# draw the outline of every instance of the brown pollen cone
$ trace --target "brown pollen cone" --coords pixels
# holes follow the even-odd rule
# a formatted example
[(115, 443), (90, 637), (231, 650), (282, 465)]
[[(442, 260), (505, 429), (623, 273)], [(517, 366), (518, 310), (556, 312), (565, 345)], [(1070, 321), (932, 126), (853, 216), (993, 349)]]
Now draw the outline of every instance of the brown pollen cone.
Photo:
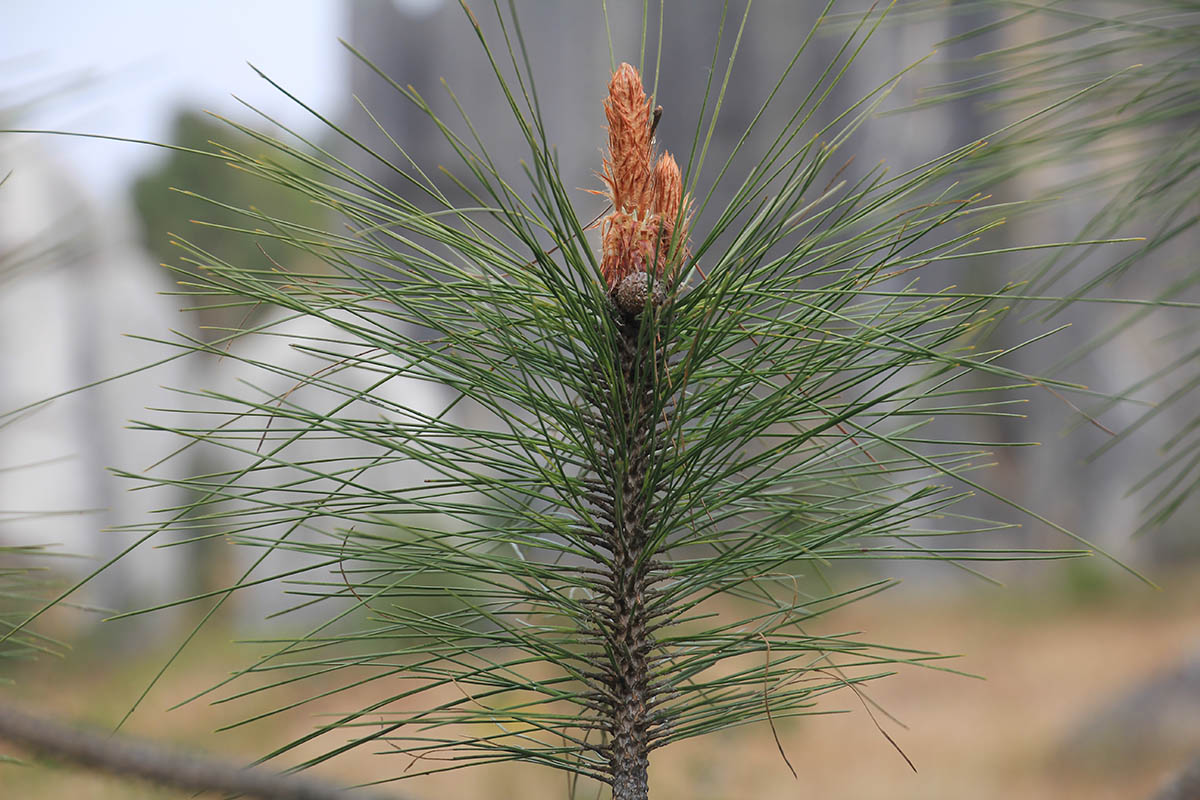
[[(602, 221), (602, 274), (610, 290), (615, 290), (627, 276), (640, 272), (653, 273), (657, 280), (667, 275), (673, 236), (676, 254), (686, 251), (686, 220), (680, 217), (680, 208), (688, 203), (683, 196), (681, 172), (673, 157), (668, 152), (654, 160), (651, 133), (651, 110), (638, 71), (628, 63), (622, 63), (610, 81), (608, 98), (604, 102), (609, 134), (609, 151), (601, 174), (613, 209)], [(677, 235), (675, 230), (677, 219), (681, 222)]]
[(657, 235), (653, 250), (647, 255), (655, 261), (655, 275), (660, 278), (665, 275), (677, 221), (680, 226), (678, 239), (674, 242), (677, 251), (684, 251), (686, 242), (686, 210), (683, 218), (679, 217), (681, 208), (684, 203), (681, 172), (673, 156), (668, 151), (658, 158), (653, 172), (651, 202), (651, 227)]
[(609, 155), (605, 163), (604, 178), (609, 188), (614, 211), (634, 210), (642, 206), (644, 193), (650, 177), (650, 156), (651, 144), (650, 129), (651, 111), (637, 69), (623, 62), (610, 81), (608, 98), (603, 102), (609, 129)]

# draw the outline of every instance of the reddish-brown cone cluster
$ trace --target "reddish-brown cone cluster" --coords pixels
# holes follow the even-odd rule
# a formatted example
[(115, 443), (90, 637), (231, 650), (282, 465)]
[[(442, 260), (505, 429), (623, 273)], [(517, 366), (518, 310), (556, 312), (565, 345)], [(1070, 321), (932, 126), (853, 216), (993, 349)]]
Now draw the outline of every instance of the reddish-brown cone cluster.
[(616, 292), (626, 278), (637, 273), (652, 273), (656, 281), (668, 277), (671, 263), (678, 263), (686, 249), (686, 216), (687, 200), (683, 195), (680, 169), (672, 156), (665, 152), (654, 161), (653, 153), (651, 110), (638, 71), (628, 63), (622, 63), (610, 81), (608, 98), (604, 102), (609, 134), (609, 150), (601, 176), (607, 186), (612, 212), (602, 220), (602, 274), (610, 290)]

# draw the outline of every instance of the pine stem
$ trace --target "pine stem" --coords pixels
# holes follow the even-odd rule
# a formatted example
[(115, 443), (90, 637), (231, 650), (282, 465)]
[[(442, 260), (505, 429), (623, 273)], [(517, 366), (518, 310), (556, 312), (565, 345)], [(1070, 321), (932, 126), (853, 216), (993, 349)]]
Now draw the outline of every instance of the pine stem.
[(656, 423), (654, 401), (661, 360), (637, 317), (618, 312), (619, 399), (621, 419), (609, 420), (607, 485), (598, 506), (607, 523), (605, 547), (612, 553), (600, 591), (605, 599), (592, 620), (592, 633), (607, 654), (600, 671), (604, 691), (596, 694), (600, 716), (597, 725), (606, 735), (604, 754), (608, 760), (613, 800), (645, 800), (648, 796), (648, 761), (654, 724), (652, 712), (655, 701), (650, 659), (656, 644), (653, 634), (654, 624), (647, 602), (654, 579), (651, 558), (645, 553), (654, 488), (647, 483), (647, 469), (655, 447)]

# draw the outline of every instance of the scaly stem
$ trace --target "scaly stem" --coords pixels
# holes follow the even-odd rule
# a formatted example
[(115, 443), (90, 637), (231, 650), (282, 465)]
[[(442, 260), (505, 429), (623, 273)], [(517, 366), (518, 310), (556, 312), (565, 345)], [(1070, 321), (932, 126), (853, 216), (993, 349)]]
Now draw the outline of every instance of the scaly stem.
[(602, 688), (594, 694), (600, 717), (596, 722), (607, 738), (601, 752), (607, 759), (614, 800), (645, 800), (648, 796), (647, 773), (655, 700), (650, 661), (656, 643), (653, 634), (654, 623), (646, 600), (654, 579), (654, 562), (645, 551), (655, 488), (647, 483), (648, 466), (655, 448), (658, 422), (655, 418), (654, 402), (661, 363), (650, 336), (645, 336), (638, 318), (617, 311), (620, 384), (615, 394), (618, 399), (621, 419), (608, 421), (605, 461), (608, 467), (602, 494), (607, 496), (601, 516), (604, 521), (605, 545), (612, 555), (600, 588), (601, 601), (592, 621), (590, 634), (602, 648), (602, 662), (596, 677)]

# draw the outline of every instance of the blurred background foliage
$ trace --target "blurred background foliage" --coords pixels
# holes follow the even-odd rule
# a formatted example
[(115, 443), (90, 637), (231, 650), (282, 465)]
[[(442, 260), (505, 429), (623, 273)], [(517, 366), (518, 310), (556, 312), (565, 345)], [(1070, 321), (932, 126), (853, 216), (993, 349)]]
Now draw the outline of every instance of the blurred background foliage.
[[(234, 197), (238, 206), (254, 209), (267, 216), (319, 230), (325, 222), (326, 212), (300, 193), (248, 173), (233, 164), (199, 157), (195, 153), (173, 150), (131, 184), (130, 197), (140, 225), (142, 247), (163, 264), (180, 271), (181, 294), (189, 291), (187, 273), (197, 268), (182, 253), (174, 237), (183, 237), (189, 245), (237, 264), (253, 264), (305, 272), (320, 268), (320, 260), (296, 255), (296, 250), (272, 244), (268, 238), (234, 234), (240, 230), (263, 230), (261, 221), (251, 220), (228, 202)], [(247, 133), (240, 132), (206, 114), (192, 110), (182, 110), (173, 115), (166, 144), (192, 151), (218, 152), (225, 147), (274, 167), (311, 175), (315, 170), (295, 159), (287, 158)], [(255, 309), (221, 306), (211, 297), (195, 293), (185, 304), (195, 313), (189, 320), (209, 338), (216, 338), (254, 323)]]

